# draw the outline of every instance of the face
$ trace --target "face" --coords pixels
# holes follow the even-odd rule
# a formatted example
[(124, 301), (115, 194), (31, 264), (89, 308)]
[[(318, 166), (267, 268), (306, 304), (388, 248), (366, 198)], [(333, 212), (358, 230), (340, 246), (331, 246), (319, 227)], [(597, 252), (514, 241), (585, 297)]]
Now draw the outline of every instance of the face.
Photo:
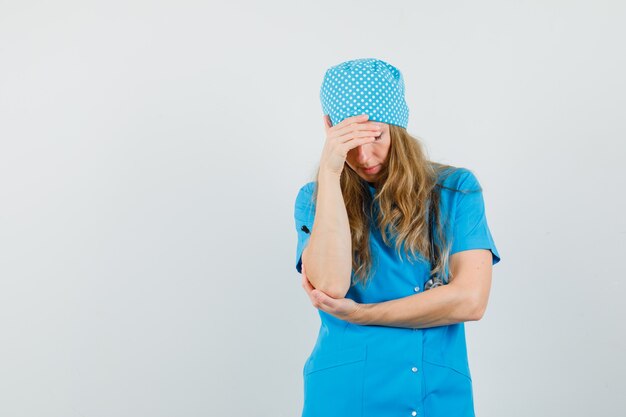
[[(347, 155), (346, 162), (360, 177), (369, 182), (375, 182), (384, 166), (386, 166), (390, 147), (390, 143), (389, 124), (378, 122), (374, 122), (382, 128), (380, 136), (375, 141), (364, 144), (350, 150)], [(370, 171), (365, 168), (372, 168)]]

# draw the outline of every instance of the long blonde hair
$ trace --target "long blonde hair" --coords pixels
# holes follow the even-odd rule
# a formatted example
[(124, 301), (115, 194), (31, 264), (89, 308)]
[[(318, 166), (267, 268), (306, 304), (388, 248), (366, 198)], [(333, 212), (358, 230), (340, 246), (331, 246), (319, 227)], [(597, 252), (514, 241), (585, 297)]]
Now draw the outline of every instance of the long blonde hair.
[[(390, 239), (388, 233), (395, 236), (397, 254), (401, 257), (402, 246), (409, 262), (420, 255), (431, 263), (430, 278), (437, 278), (446, 284), (449, 280), (447, 267), (451, 242), (445, 240), (446, 219), (440, 219), (441, 215), (439, 211), (440, 189), (445, 187), (438, 181), (453, 173), (456, 167), (431, 161), (427, 159), (420, 141), (408, 133), (406, 129), (389, 123), (391, 141), (387, 163), (379, 173), (374, 199), (370, 194), (367, 183), (346, 163), (340, 178), (340, 184), (345, 204), (350, 226), (353, 255), (352, 264), (354, 275), (354, 281), (360, 281), (365, 286), (371, 277), (373, 265), (369, 239), (370, 219), (374, 220), (379, 228), (385, 245), (390, 246)], [(378, 216), (375, 220), (372, 215), (373, 201), (379, 204)], [(311, 200), (316, 202), (318, 186), (316, 187)]]

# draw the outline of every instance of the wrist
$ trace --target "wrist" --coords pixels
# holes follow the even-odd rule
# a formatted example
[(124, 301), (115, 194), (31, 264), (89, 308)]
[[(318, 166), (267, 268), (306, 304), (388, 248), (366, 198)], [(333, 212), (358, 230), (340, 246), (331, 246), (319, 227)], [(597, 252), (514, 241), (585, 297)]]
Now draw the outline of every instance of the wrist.
[(318, 176), (318, 182), (327, 182), (338, 183), (340, 180), (340, 174), (325, 170), (320, 170)]
[(377, 303), (361, 304), (356, 319), (356, 324), (363, 325), (368, 325), (372, 324), (374, 315), (373, 310)]

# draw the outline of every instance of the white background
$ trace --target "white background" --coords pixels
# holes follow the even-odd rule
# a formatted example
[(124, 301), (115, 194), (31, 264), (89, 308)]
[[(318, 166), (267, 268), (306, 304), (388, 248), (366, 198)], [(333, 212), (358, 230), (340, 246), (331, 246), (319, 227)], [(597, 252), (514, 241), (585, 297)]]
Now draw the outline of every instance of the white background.
[(398, 66), (405, 79), (410, 133), (422, 139), (431, 159), (474, 170), (483, 187), (489, 225), (503, 261), (495, 266), (489, 306), (483, 320), (465, 324), (477, 416), (623, 416), (626, 368), (624, 327), (625, 173), (626, 56), (624, 52), (626, 5), (617, 1), (483, 1), (411, 2), (359, 0), (326, 2), (56, 1), (0, 1), (0, 415), (9, 417), (204, 416), (299, 417), (303, 401), (302, 368), (317, 336), (319, 320), (295, 269), (296, 233), (292, 210), (298, 188), (314, 178), (324, 139), (319, 89), (325, 69), (345, 60), (373, 56)]

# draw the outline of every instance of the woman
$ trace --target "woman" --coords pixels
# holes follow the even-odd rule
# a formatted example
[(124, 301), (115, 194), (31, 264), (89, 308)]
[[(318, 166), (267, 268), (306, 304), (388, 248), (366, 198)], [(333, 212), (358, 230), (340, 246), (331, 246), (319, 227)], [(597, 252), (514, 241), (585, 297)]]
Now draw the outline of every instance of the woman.
[(302, 275), (302, 284), (320, 314), (321, 324), (317, 341), (303, 368), (304, 386), (303, 417), (384, 417), (389, 416), (474, 417), (472, 382), (467, 356), (464, 322), (481, 318), (486, 308), (491, 282), (492, 268), (500, 259), (487, 223), (481, 187), (476, 177), (470, 170), (432, 162), (427, 159), (418, 140), (407, 134), (408, 109), (405, 102), (403, 77), (397, 68), (379, 59), (364, 58), (345, 62), (329, 68), (326, 72), (320, 94), (324, 113), (326, 140), (316, 180), (301, 187), (295, 201), (295, 218), (298, 236), (296, 268)]

